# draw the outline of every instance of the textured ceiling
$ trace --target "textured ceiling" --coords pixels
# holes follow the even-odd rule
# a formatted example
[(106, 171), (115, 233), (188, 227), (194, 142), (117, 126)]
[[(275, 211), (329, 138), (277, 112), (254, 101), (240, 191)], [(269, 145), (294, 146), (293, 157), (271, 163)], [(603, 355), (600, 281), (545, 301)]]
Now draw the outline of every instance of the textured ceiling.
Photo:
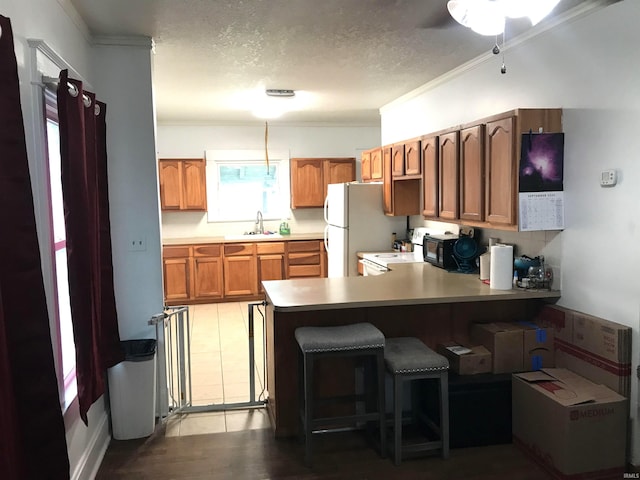
[[(260, 122), (248, 112), (253, 100), (248, 100), (250, 91), (264, 92), (265, 88), (292, 89), (300, 93), (294, 99), (277, 99), (283, 102), (304, 102), (304, 108), (269, 122), (329, 122), (371, 124), (379, 124), (379, 107), (491, 49), (495, 39), (478, 35), (452, 21), (446, 9), (447, 0), (71, 0), (94, 36), (122, 36), (142, 35), (152, 37), (155, 43), (154, 70), (154, 85), (159, 123), (235, 123)], [(515, 36), (526, 29), (525, 21), (510, 21), (509, 34)], [(555, 10), (556, 15), (583, 2), (573, 0), (562, 0)], [(499, 62), (495, 70), (499, 76)]]

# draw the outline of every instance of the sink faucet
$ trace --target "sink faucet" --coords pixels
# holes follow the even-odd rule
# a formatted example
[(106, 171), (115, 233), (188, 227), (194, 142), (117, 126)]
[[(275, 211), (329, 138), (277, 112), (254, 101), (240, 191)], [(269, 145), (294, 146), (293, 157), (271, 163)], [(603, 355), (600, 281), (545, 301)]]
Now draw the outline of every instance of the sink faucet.
[(263, 218), (262, 211), (258, 210), (255, 224), (256, 224), (254, 231), (258, 234), (264, 234)]

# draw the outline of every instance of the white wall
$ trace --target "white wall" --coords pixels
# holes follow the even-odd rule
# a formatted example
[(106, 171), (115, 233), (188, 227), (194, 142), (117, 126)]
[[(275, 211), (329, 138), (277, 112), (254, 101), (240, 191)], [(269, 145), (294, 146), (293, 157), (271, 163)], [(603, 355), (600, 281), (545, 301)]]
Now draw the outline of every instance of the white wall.
[[(380, 145), (380, 128), (376, 126), (310, 126), (269, 125), (268, 147), (270, 151), (288, 151), (291, 157), (356, 157), (357, 177), (360, 178), (360, 151)], [(159, 158), (204, 158), (205, 150), (264, 150), (265, 125), (261, 124), (253, 126), (192, 126), (158, 125), (157, 141)], [(162, 212), (162, 238), (178, 238), (238, 234), (254, 229), (254, 224), (250, 222), (224, 222), (208, 223), (206, 213), (190, 212)], [(289, 219), (289, 223), (292, 233), (311, 233), (322, 232), (325, 226), (321, 208), (293, 210)], [(277, 230), (279, 223), (279, 221), (265, 221), (264, 227), (268, 230)]]
[[(562, 297), (558, 304), (611, 320), (633, 327), (633, 349), (632, 372), (636, 371), (639, 350), (640, 284), (637, 278), (640, 267), (637, 209), (640, 204), (640, 160), (640, 136), (636, 133), (640, 113), (640, 64), (637, 60), (636, 46), (640, 44), (640, 30), (636, 27), (640, 14), (640, 1), (624, 1), (573, 20), (506, 51), (507, 75), (500, 75), (501, 58), (490, 56), (488, 60), (432, 88), (426, 87), (391, 104), (382, 109), (382, 141), (388, 143), (459, 124), (518, 107), (562, 107), (565, 138), (565, 202), (566, 228), (562, 233), (545, 237), (545, 253), (562, 259)], [(631, 462), (640, 464), (640, 429), (638, 425), (638, 381), (633, 375), (631, 397), (632, 433)], [(613, 188), (599, 187), (600, 171), (608, 168), (618, 169), (621, 181)]]
[[(155, 116), (152, 91), (151, 39), (130, 39), (112, 46), (104, 39), (94, 49), (95, 88), (100, 98), (107, 103), (107, 125), (109, 197), (113, 255), (114, 281), (119, 320), (120, 335), (122, 339), (153, 338), (156, 332), (146, 324), (151, 316), (163, 311), (162, 273), (159, 216), (159, 199), (155, 150)], [(143, 239), (147, 245), (145, 251), (129, 251), (130, 239)]]
[[(31, 64), (35, 51), (27, 45), (27, 39), (40, 39), (82, 79), (89, 83), (100, 99), (108, 103), (107, 116), (112, 233), (116, 297), (122, 339), (151, 333), (145, 322), (151, 314), (161, 311), (163, 306), (160, 253), (159, 218), (151, 89), (149, 47), (143, 55), (123, 45), (107, 52), (92, 48), (85, 24), (81, 22), (67, 0), (0, 0), (0, 12), (12, 20), (27, 144), (37, 218), (43, 218), (42, 194), (44, 187), (41, 138), (42, 126), (41, 111), (38, 107), (40, 91), (31, 82), (40, 82), (40, 76)], [(72, 479), (92, 478), (110, 441), (108, 410), (103, 397), (90, 408), (88, 428), (79, 420), (76, 402), (65, 414), (66, 436)], [(129, 234), (145, 234), (147, 250), (133, 255), (127, 251), (123, 243)], [(43, 275), (46, 286), (52, 283), (51, 272), (45, 269)], [(115, 95), (121, 88), (124, 93), (121, 101)], [(47, 235), (39, 227), (39, 236)], [(99, 67), (95, 60), (105, 62)]]

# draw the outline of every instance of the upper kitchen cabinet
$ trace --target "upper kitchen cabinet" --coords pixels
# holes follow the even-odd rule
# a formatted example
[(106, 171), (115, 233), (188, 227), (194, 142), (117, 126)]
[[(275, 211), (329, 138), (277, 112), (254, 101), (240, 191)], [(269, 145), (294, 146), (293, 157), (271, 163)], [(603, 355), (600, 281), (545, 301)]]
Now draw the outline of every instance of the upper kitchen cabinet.
[(521, 145), (521, 137), (523, 133), (534, 132), (562, 132), (562, 109), (518, 109), (486, 119), (485, 148), (485, 221), (492, 226), (517, 230), (518, 226), (517, 210), (518, 206), (518, 168)]
[(362, 152), (361, 159), (361, 177), (363, 182), (372, 182), (383, 181), (383, 171), (382, 148), (376, 148)]
[(423, 215), (426, 217), (437, 217), (438, 213), (439, 183), (438, 140), (438, 135), (427, 135), (421, 138), (421, 147), (423, 182)]
[(355, 181), (355, 158), (292, 158), (290, 171), (291, 185), (291, 208), (323, 207), (328, 184)]
[(392, 169), (392, 177), (400, 177), (404, 175), (404, 159), (405, 147), (404, 143), (392, 145), (392, 163), (391, 161)]
[(461, 129), (460, 134), (460, 148), (459, 169), (460, 187), (459, 218), (462, 220), (468, 220), (482, 222), (484, 219), (484, 125), (483, 124)]
[(204, 159), (159, 159), (159, 168), (160, 197), (162, 210), (175, 211), (206, 211), (206, 190), (205, 163)]
[[(391, 216), (401, 216), (416, 215), (420, 213), (420, 194), (422, 177), (418, 175), (410, 175), (394, 176), (394, 159), (401, 159), (402, 168), (404, 172), (404, 162), (407, 143), (393, 145), (389, 145), (382, 148), (383, 170), (383, 203), (384, 213)], [(418, 157), (420, 156), (419, 141), (416, 144), (412, 142), (412, 148), (417, 148)], [(397, 164), (398, 160), (396, 160), (396, 169), (398, 169)]]
[(459, 209), (459, 131), (454, 131), (439, 136), (439, 195), (438, 216), (443, 219), (452, 220), (458, 219)]
[(394, 177), (417, 176), (421, 174), (421, 164), (420, 139), (414, 139), (393, 145), (392, 154), (392, 176)]

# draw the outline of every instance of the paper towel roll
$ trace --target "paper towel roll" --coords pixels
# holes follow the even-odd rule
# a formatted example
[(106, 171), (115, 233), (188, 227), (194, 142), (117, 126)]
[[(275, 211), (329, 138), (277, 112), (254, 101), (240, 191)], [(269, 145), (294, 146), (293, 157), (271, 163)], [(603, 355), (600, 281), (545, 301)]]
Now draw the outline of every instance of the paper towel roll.
[(488, 251), (480, 256), (480, 271), (479, 276), (480, 280), (486, 280), (490, 279), (490, 269), (491, 255)]
[(509, 290), (512, 288), (513, 270), (513, 247), (510, 245), (495, 245), (490, 248), (491, 257), (490, 262), (490, 289)]

